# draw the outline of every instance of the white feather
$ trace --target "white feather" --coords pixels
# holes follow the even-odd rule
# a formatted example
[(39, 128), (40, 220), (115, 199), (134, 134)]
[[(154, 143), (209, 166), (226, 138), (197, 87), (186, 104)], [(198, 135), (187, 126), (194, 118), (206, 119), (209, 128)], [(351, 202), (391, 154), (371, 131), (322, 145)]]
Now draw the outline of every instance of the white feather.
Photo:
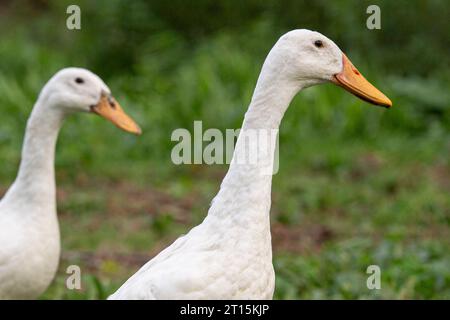
[[(67, 115), (76, 111), (89, 111), (89, 106), (97, 103), (102, 91), (110, 92), (101, 79), (87, 70), (76, 68), (68, 68), (60, 71), (48, 82), (41, 92), (28, 121), (23, 146), (21, 163), (16, 180), (9, 189), (0, 203), (0, 299), (34, 299), (44, 292), (51, 282), (57, 270), (60, 254), (60, 236), (56, 208), (56, 197), (54, 167), (54, 157), (56, 141), (62, 122)], [(84, 82), (82, 87), (77, 85), (75, 81), (77, 77), (83, 78)]]
[[(256, 164), (232, 162), (218, 194), (215, 198), (204, 221), (148, 262), (113, 294), (109, 299), (271, 299), (274, 291), (275, 277), (272, 261), (272, 253), (270, 227), (271, 186), (272, 176), (267, 173), (267, 165), (273, 164), (274, 156), (272, 148), (271, 152), (259, 158)], [(319, 33), (306, 30), (294, 30), (281, 37), (269, 54), (264, 64), (237, 143), (233, 159), (242, 159), (252, 152), (245, 140), (245, 133), (253, 129), (269, 130), (278, 128), (285, 112), (295, 94), (303, 88), (330, 80), (333, 75), (342, 69), (342, 53), (334, 43)], [(319, 39), (325, 43), (325, 50), (320, 50), (314, 46), (314, 41)]]

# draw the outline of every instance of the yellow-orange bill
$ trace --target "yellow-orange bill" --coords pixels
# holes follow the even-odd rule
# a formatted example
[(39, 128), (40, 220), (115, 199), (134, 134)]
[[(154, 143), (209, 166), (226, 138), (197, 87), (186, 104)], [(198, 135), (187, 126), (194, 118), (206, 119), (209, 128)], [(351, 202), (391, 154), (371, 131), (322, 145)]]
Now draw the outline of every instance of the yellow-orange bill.
[(91, 111), (97, 114), (110, 121), (114, 124), (119, 128), (125, 131), (138, 135), (140, 135), (142, 132), (140, 128), (135, 121), (130, 118), (123, 110), (117, 101), (113, 98), (104, 94), (103, 93), (98, 104), (91, 107)]
[(391, 100), (387, 97), (364, 78), (364, 77), (354, 66), (344, 53), (343, 55), (343, 70), (339, 73), (334, 76), (332, 80), (336, 84), (342, 87), (363, 100), (373, 104), (383, 106), (389, 108), (392, 106)]

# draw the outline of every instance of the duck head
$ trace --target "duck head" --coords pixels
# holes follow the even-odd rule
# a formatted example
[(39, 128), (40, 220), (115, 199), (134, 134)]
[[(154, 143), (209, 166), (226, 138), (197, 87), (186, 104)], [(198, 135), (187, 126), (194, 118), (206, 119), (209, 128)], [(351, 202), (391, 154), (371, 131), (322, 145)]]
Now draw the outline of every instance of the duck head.
[(64, 115), (70, 114), (76, 112), (87, 112), (96, 114), (110, 121), (122, 130), (135, 134), (141, 134), (141, 129), (124, 111), (120, 105), (111, 94), (110, 90), (104, 82), (95, 74), (86, 69), (78, 68), (65, 68), (56, 73), (47, 83), (40, 93), (39, 100), (45, 102), (40, 105)]
[(310, 86), (326, 82), (331, 82), (343, 88), (358, 97), (370, 103), (388, 108), (392, 106), (392, 101), (371, 84), (364, 77), (334, 42), (318, 32), (303, 29), (291, 31), (282, 36), (275, 45), (270, 52), (264, 65), (273, 72), (278, 73), (279, 79), (287, 81), (298, 85), (299, 89)]

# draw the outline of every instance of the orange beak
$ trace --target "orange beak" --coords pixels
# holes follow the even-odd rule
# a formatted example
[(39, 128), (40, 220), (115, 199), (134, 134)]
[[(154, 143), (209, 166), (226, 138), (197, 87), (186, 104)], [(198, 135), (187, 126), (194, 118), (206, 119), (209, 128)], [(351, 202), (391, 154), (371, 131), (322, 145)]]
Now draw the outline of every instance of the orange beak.
[(383, 106), (389, 108), (392, 106), (391, 100), (385, 96), (385, 95), (366, 80), (362, 74), (361, 74), (347, 57), (344, 53), (343, 56), (343, 68), (341, 72), (333, 76), (332, 82), (348, 91), (363, 100), (373, 104)]
[(140, 135), (142, 132), (140, 128), (135, 121), (130, 118), (123, 110), (117, 101), (112, 97), (103, 93), (102, 94), (99, 103), (95, 105), (91, 106), (91, 111), (97, 114), (110, 121), (114, 124), (119, 128), (125, 131), (138, 135)]

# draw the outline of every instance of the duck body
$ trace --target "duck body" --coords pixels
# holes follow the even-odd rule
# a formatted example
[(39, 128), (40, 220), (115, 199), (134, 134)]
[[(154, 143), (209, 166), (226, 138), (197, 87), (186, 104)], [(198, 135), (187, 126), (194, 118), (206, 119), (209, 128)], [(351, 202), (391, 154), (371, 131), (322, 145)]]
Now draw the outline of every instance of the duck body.
[[(248, 141), (246, 132), (259, 131), (261, 123), (269, 127), (276, 127), (278, 119), (265, 112), (263, 104), (281, 104), (290, 99), (290, 95), (270, 93), (257, 89), (246, 117), (238, 139), (230, 168), (221, 185), (219, 192), (213, 200), (207, 215), (203, 222), (178, 239), (171, 245), (146, 264), (108, 299), (272, 299), (275, 283), (275, 276), (272, 260), (272, 251), (270, 227), (270, 217), (272, 172), (268, 173), (266, 168), (273, 163), (273, 150), (262, 154), (256, 163), (246, 163), (245, 158), (249, 156)], [(258, 87), (264, 86), (260, 80)]]
[(391, 102), (380, 92), (368, 83), (333, 42), (318, 32), (303, 29), (290, 31), (279, 39), (268, 55), (264, 63), (238, 138), (230, 167), (204, 221), (148, 262), (117, 290), (109, 299), (272, 299), (274, 290), (275, 278), (272, 257), (270, 226), (271, 184), (275, 166), (276, 136), (283, 117), (291, 101), (298, 92), (310, 86), (332, 81), (356, 95), (375, 104), (390, 106)]
[(57, 271), (60, 254), (60, 235), (57, 217), (56, 192), (54, 166), (55, 148), (59, 131), (65, 118), (75, 112), (95, 112), (114, 122), (123, 129), (138, 134), (138, 126), (125, 115), (119, 105), (114, 101), (114, 109), (110, 106), (112, 99), (109, 89), (99, 77), (87, 70), (78, 68), (66, 68), (54, 75), (44, 87), (40, 94), (27, 123), (19, 170), (15, 181), (0, 201), (0, 299), (34, 299), (43, 293), (51, 282)]
[(212, 204), (204, 221), (148, 262), (108, 299), (272, 299), (275, 285), (275, 276), (272, 260), (272, 251), (270, 227), (270, 218), (272, 171), (268, 172), (267, 168), (272, 168), (274, 157), (273, 144), (267, 152), (260, 153), (256, 162), (247, 161), (254, 151), (247, 144), (256, 143), (252, 138), (252, 133), (266, 132), (266, 128), (277, 129), (283, 113), (266, 112), (268, 107), (282, 107), (292, 99), (293, 91), (278, 90), (281, 86), (272, 85), (279, 80), (266, 75), (268, 68), (263, 69), (238, 138), (230, 167)]
[[(227, 218), (210, 215), (201, 224), (179, 239), (146, 264), (119, 289), (110, 299), (226, 299), (271, 299), (273, 295), (275, 280), (272, 258), (271, 241), (268, 221), (264, 223), (247, 225), (242, 220), (237, 226), (232, 215)], [(256, 204), (253, 208), (247, 208), (247, 210), (261, 210), (260, 205)], [(240, 208), (229, 208), (236, 210)]]
[(60, 236), (56, 208), (56, 194), (54, 172), (54, 152), (58, 131), (63, 117), (56, 115), (45, 118), (46, 127), (41, 125), (42, 110), (38, 105), (30, 117), (27, 126), (23, 149), (21, 166), (17, 178), (0, 203), (0, 299), (25, 299), (39, 296), (47, 287), (53, 278), (57, 270), (60, 253)]
[[(58, 266), (60, 254), (60, 235), (56, 212), (47, 206), (37, 207), (24, 204), (9, 206), (7, 200), (5, 205), (0, 204), (0, 223), (2, 231), (0, 235), (0, 284), (0, 299), (28, 299), (37, 297), (45, 291), (56, 273)], [(17, 218), (17, 212), (32, 212), (31, 216)], [(36, 220), (33, 216), (40, 217)]]

